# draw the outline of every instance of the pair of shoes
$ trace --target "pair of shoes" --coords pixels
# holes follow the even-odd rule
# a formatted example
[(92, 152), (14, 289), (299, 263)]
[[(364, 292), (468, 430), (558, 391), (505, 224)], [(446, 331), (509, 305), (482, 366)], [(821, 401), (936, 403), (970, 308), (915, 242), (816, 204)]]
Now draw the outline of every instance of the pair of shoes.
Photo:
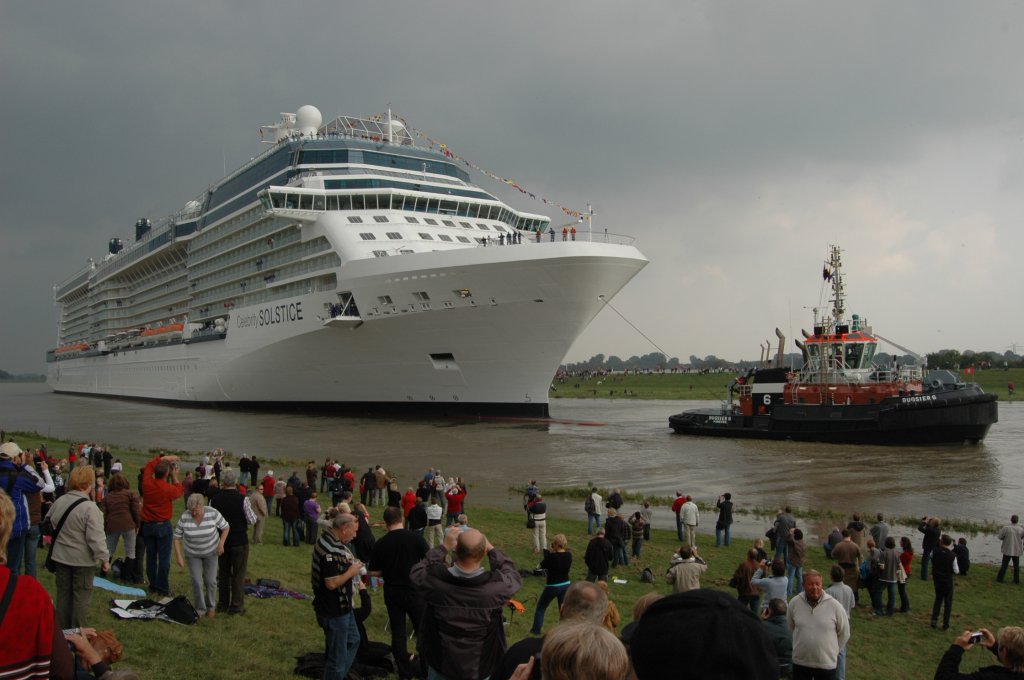
[(215, 618), (216, 614), (216, 610), (212, 609), (208, 610), (207, 610), (205, 615), (206, 617), (211, 619)]
[(942, 630), (946, 631), (947, 630), (949, 629), (949, 624), (947, 623), (943, 625)]
[(934, 620), (933, 619), (930, 623), (931, 628), (936, 629), (937, 627), (937, 622)]

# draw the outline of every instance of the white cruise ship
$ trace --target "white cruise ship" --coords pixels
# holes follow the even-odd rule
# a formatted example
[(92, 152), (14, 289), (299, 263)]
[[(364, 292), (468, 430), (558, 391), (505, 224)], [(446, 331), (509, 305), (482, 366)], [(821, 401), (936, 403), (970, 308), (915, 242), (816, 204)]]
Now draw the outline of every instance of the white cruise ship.
[(547, 417), (549, 381), (568, 350), (603, 306), (648, 263), (627, 237), (581, 230), (569, 239), (546, 216), (517, 211), (472, 183), (465, 164), (448, 150), (416, 145), (412, 131), (390, 114), (365, 119), (340, 117), (324, 125), (316, 107), (305, 106), (260, 131), (271, 147), (159, 223), (138, 220), (133, 244), (112, 238), (108, 254), (54, 288), (58, 312), (58, 346), (47, 353), (49, 385), (57, 392), (221, 406), (292, 408), (372, 413), (425, 412), (444, 415)]

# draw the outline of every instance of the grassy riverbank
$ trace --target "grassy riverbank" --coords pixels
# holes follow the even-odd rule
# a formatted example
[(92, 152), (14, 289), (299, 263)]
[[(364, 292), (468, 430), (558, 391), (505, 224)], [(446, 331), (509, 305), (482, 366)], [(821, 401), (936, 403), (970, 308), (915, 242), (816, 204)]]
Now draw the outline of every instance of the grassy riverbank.
[[(708, 400), (723, 400), (727, 398), (727, 385), (735, 376), (729, 372), (705, 374), (614, 374), (600, 377), (580, 378), (570, 378), (564, 383), (554, 382), (549, 392), (550, 398), (604, 398), (619, 399)], [(964, 380), (978, 383), (984, 390), (999, 395), (1000, 400), (1019, 399), (1024, 392), (1024, 369), (1015, 368), (1007, 370), (992, 370), (978, 371), (975, 376), (965, 376)], [(1011, 398), (1008, 394), (1007, 384), (1013, 382), (1018, 388), (1017, 396)]]
[[(310, 601), (248, 598), (246, 615), (234, 617), (222, 614), (191, 627), (156, 622), (120, 621), (108, 612), (113, 594), (98, 589), (94, 590), (90, 623), (98, 628), (112, 628), (125, 645), (125, 657), (118, 667), (136, 669), (143, 678), (236, 678), (244, 676), (274, 678), (291, 677), (295, 656), (322, 647), (322, 633), (315, 623)], [(932, 678), (937, 660), (957, 633), (965, 629), (1019, 624), (1022, 598), (1020, 586), (994, 584), (995, 568), (976, 564), (968, 576), (958, 579), (951, 631), (933, 631), (928, 625), (932, 593), (931, 585), (917, 578), (918, 562), (914, 562), (915, 575), (908, 585), (912, 612), (875, 620), (863, 606), (853, 614), (853, 634), (848, 665), (850, 679), (875, 677)], [(652, 589), (667, 594), (670, 587), (660, 580), (673, 550), (678, 546), (674, 531), (654, 530), (641, 559), (612, 573), (628, 583), (612, 585), (612, 597), (628, 623), (635, 600)], [(250, 547), (249, 578), (278, 578), (286, 588), (309, 593), (310, 547), (283, 547), (280, 521), (270, 518), (262, 545)], [(471, 525), (485, 532), (493, 543), (511, 556), (519, 568), (532, 568), (537, 562), (522, 514), (474, 506), (471, 496), (467, 509)], [(703, 585), (732, 593), (727, 584), (734, 568), (742, 560), (750, 542), (736, 539), (730, 548), (713, 548), (713, 538), (701, 533), (698, 543), (709, 566)], [(579, 579), (586, 575), (582, 557), (588, 539), (584, 522), (552, 517), (547, 536), (565, 532), (576, 558), (571, 577)], [(515, 617), (507, 627), (510, 643), (527, 636), (543, 579), (530, 577), (516, 598), (526, 603), (527, 615)], [(373, 594), (374, 611), (366, 626), (372, 638), (388, 642), (382, 593)], [(128, 478), (134, 481), (138, 469), (155, 453), (117, 449), (113, 452), (125, 463)], [(68, 443), (44, 439), (37, 434), (10, 434), (24, 448), (46, 443), (51, 452), (67, 451)], [(192, 597), (187, 572), (174, 565), (171, 572), (171, 591)], [(964, 671), (993, 663), (988, 654), (976, 649), (967, 655)], [(809, 549), (808, 566), (827, 572), (828, 564), (819, 549)], [(649, 565), (660, 581), (653, 585), (639, 582), (639, 573)], [(41, 569), (40, 580), (51, 593), (56, 592), (52, 576)], [(557, 623), (557, 609), (553, 606), (547, 611), (546, 630)], [(186, 460), (197, 460), (199, 453), (185, 454)], [(379, 520), (380, 508), (373, 508), (374, 520)]]

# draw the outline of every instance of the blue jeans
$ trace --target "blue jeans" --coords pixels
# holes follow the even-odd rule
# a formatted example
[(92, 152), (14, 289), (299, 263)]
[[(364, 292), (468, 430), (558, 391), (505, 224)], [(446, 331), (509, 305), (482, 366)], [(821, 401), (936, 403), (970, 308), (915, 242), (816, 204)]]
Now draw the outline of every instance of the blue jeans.
[(787, 563), (787, 594), (796, 595), (800, 594), (803, 590), (803, 566), (797, 566)]
[(886, 607), (885, 611), (887, 615), (893, 615), (895, 611), (895, 606), (897, 583), (895, 582), (890, 582), (882, 581), (879, 586), (885, 588), (886, 592)]
[(837, 660), (836, 675), (836, 680), (845, 680), (846, 676), (846, 647), (844, 646), (839, 652)]
[(6, 559), (7, 565), (11, 572), (15, 574), (19, 573), (21, 562), (23, 558), (25, 548), (25, 544), (27, 540), (27, 533), (24, 533), (17, 538), (11, 538), (8, 543)]
[(34, 577), (37, 575), (37, 570), (36, 555), (38, 550), (41, 533), (40, 525), (34, 524), (30, 526), (26, 536), (26, 541), (24, 547), (24, 556), (25, 574)]
[(283, 542), (285, 546), (298, 546), (300, 542), (299, 533), (299, 524), (301, 520), (283, 520)]
[(330, 618), (318, 617), (318, 622), (324, 632), (325, 638), (325, 666), (322, 680), (343, 680), (354, 662), (360, 641), (360, 636), (354, 614), (350, 612), (341, 616)]
[(730, 527), (728, 525), (721, 529), (716, 526), (715, 534), (716, 538), (716, 547), (723, 545), (723, 535), (724, 537), (724, 544), (727, 548), (730, 544)]
[(676, 518), (677, 539), (681, 544), (684, 540), (683, 529), (683, 524), (680, 516), (677, 513)]
[(142, 535), (146, 546), (146, 568), (150, 589), (165, 595), (170, 595), (169, 582), (170, 558), (172, 543), (172, 528), (169, 521), (161, 522), (143, 522), (141, 526)]
[(933, 549), (929, 548), (930, 549), (923, 549), (921, 559), (921, 579), (928, 581), (928, 565), (932, 555)]
[(592, 534), (593, 530), (597, 529), (601, 527), (601, 518), (599, 514), (593, 513), (588, 513), (588, 522), (587, 533)]
[(551, 601), (557, 598), (560, 608), (564, 600), (565, 594), (569, 587), (568, 583), (561, 585), (546, 585), (541, 593), (536, 606), (534, 619), (532, 628), (530, 633), (534, 635), (540, 635), (542, 631), (545, 614), (547, 608)]
[(613, 544), (613, 557), (612, 566), (620, 565), (629, 566), (629, 560), (624, 541), (621, 539)]

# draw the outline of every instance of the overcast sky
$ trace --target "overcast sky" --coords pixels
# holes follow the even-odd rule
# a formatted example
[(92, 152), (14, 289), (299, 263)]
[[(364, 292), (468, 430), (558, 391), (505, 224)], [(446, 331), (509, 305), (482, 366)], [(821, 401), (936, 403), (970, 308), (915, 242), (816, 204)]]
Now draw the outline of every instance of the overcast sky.
[[(41, 372), (57, 336), (51, 286), (103, 254), (110, 236), (130, 237), (137, 217), (162, 218), (260, 150), (256, 129), (305, 104), (317, 105), (327, 118), (392, 110), (469, 160), (565, 206), (596, 208), (595, 229), (632, 235), (651, 262), (611, 304), (668, 355), (755, 359), (777, 325), (790, 339), (811, 326), (811, 308), (822, 303), (821, 266), (830, 242), (844, 247), (849, 311), (866, 316), (877, 332), (921, 354), (944, 348), (1024, 352), (1021, 264), (1024, 206), (1024, 3), (1014, 2), (551, 2), (193, 2), (44, 2), (0, 0), (0, 127), (4, 135), (0, 179), (1, 369)], [(569, 361), (600, 352), (626, 357), (658, 350), (619, 317), (605, 310), (568, 354)], [(521, 210), (561, 215), (519, 194), (501, 194)], [(477, 174), (480, 185), (496, 193), (501, 187)]]

